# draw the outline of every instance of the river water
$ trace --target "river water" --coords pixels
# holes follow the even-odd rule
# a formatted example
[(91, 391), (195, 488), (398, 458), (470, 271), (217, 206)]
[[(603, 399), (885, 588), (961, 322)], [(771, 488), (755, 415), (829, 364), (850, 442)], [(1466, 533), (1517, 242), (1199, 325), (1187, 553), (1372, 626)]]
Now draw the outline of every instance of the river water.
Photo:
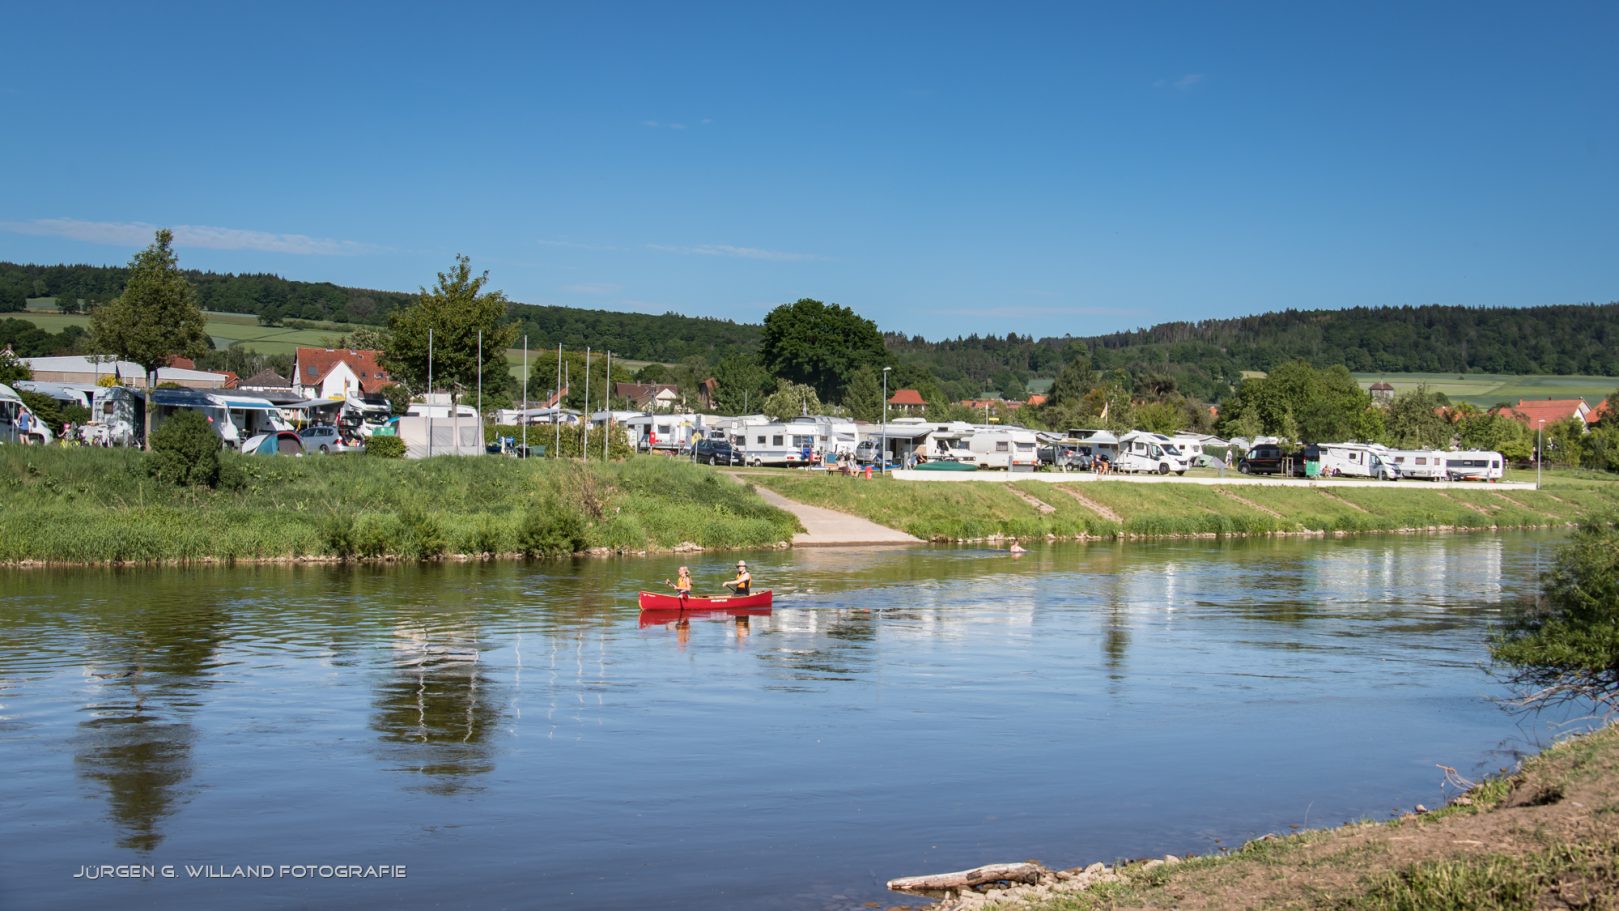
[[(641, 627), (634, 592), (675, 575), (676, 558), (422, 567), (284, 567), (0, 572), (0, 908), (255, 908), (838, 909), (904, 902), (881, 887), (887, 878), (1035, 857), (1055, 866), (1230, 847), (1259, 833), (1373, 817), (1446, 798), (1440, 764), (1476, 778), (1544, 742), (1551, 722), (1507, 713), (1486, 664), (1489, 627), (1528, 596), (1557, 539), (1537, 534), (1048, 546), (1019, 558), (989, 549), (835, 549), (747, 554), (758, 584), (777, 592), (772, 615)], [(691, 558), (700, 589), (727, 576), (735, 555)]]

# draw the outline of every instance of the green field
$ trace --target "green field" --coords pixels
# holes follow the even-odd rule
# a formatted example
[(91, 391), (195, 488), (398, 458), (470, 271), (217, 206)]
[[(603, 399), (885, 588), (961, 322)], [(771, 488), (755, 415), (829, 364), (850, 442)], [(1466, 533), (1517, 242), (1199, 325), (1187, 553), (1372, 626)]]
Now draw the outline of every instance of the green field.
[[(334, 323), (321, 323), (322, 328), (306, 329), (260, 326), (255, 315), (206, 311), (206, 329), (216, 349), (240, 347), (264, 354), (294, 354), (297, 347), (323, 347), (331, 340), (358, 328), (354, 324)], [(40, 299), (30, 300), (30, 309), (23, 313), (2, 315), (28, 320), (48, 332), (57, 333), (69, 326), (89, 327), (88, 315), (63, 314), (56, 311), (53, 303)], [(523, 352), (521, 348), (509, 348), (506, 352), (509, 372), (513, 378), (521, 382), (522, 374)], [(531, 366), (545, 355), (547, 347), (530, 348), (529, 354)], [(620, 364), (633, 372), (651, 362), (643, 361), (621, 360)], [(555, 360), (553, 347), (552, 352), (553, 365)]]
[(1500, 403), (1515, 404), (1521, 399), (1563, 399), (1582, 398), (1593, 405), (1619, 389), (1619, 378), (1595, 376), (1517, 376), (1485, 374), (1359, 373), (1354, 375), (1364, 388), (1379, 381), (1388, 382), (1399, 393), (1426, 385), (1429, 391), (1443, 393), (1454, 402), (1471, 404), (1484, 408)]
[[(326, 341), (348, 332), (355, 327), (338, 323), (323, 323), (321, 329), (301, 329), (261, 326), (254, 315), (244, 314), (206, 312), (206, 330), (217, 349), (238, 346), (252, 349), (263, 354), (292, 354), (297, 347), (323, 346)], [(50, 332), (59, 332), (69, 326), (89, 328), (90, 318), (85, 315), (30, 310), (19, 316)]]

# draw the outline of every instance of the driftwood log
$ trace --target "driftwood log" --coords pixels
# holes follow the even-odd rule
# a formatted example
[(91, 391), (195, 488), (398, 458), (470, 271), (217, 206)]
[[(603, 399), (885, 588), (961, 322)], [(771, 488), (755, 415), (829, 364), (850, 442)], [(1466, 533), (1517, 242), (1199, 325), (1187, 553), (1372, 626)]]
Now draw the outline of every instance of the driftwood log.
[(943, 893), (968, 889), (995, 883), (1034, 883), (1050, 872), (1040, 864), (1030, 862), (990, 864), (963, 871), (898, 878), (887, 882), (887, 888), (894, 891), (918, 894)]

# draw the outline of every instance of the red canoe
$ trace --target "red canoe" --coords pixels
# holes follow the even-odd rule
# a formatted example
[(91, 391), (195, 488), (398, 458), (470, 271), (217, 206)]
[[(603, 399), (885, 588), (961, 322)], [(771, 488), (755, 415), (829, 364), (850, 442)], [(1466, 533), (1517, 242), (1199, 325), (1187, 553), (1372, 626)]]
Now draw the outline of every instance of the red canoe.
[(642, 610), (693, 611), (719, 610), (749, 608), (769, 608), (772, 603), (772, 590), (757, 591), (745, 596), (725, 595), (692, 595), (684, 596), (668, 593), (643, 591), (639, 592), (639, 605)]
[(639, 625), (643, 628), (687, 621), (696, 618), (714, 621), (724, 621), (730, 619), (772, 615), (772, 608), (768, 606), (760, 607), (738, 608), (732, 607), (709, 609), (698, 611), (686, 610), (644, 609), (639, 612)]

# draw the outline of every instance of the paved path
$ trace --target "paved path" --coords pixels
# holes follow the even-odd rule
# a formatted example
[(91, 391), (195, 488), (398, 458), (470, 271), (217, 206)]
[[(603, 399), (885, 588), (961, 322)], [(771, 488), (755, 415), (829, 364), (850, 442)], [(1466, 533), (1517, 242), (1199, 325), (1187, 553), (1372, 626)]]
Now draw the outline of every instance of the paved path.
[[(806, 530), (795, 535), (791, 542), (794, 547), (863, 545), (898, 545), (923, 543), (920, 539), (856, 516), (791, 500), (756, 483), (755, 489), (759, 496), (771, 505), (794, 514)], [(741, 484), (746, 479), (727, 473)]]

